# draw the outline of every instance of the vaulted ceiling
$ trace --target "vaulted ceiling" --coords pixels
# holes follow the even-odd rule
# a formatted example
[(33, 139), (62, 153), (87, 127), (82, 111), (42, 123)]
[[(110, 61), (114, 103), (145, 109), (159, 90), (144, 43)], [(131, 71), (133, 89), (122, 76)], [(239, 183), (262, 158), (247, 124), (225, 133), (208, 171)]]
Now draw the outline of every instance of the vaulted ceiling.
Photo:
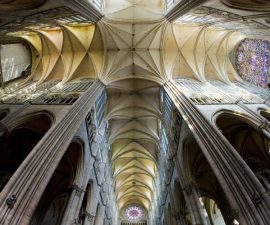
[(147, 209), (151, 208), (151, 204), (155, 187), (155, 181), (157, 174), (157, 164), (159, 152), (159, 124), (161, 115), (160, 102), (160, 87), (157, 83), (133, 78), (119, 81), (109, 84), (108, 89), (109, 98), (106, 119), (108, 119), (110, 124), (110, 136), (109, 141), (111, 145), (111, 149), (112, 153), (111, 158), (113, 179), (115, 187), (117, 203), (120, 209), (126, 205), (134, 203), (144, 206)]
[[(109, 98), (106, 117), (110, 125), (110, 137), (112, 173), (118, 206), (121, 209), (131, 204), (140, 204), (149, 211), (155, 190), (157, 164), (159, 157), (159, 124), (162, 120), (160, 102), (160, 86), (168, 80), (178, 78), (190, 78), (204, 82), (208, 80), (219, 80), (226, 83), (241, 79), (236, 72), (231, 59), (235, 47), (244, 37), (269, 38), (269, 16), (262, 11), (270, 5), (263, 0), (258, 1), (266, 7), (254, 8), (255, 0), (224, 0), (220, 1), (210, 0), (198, 7), (179, 15), (179, 19), (172, 23), (165, 18), (166, 10), (166, 0), (105, 0), (103, 10), (104, 17), (96, 24), (91, 23), (86, 16), (72, 10), (55, 1), (37, 1), (27, 0), (19, 1), (13, 0), (11, 5), (0, 2), (0, 11), (6, 8), (4, 16), (0, 15), (0, 36), (7, 42), (13, 38), (28, 43), (32, 53), (32, 73), (23, 83), (30, 81), (40, 83), (52, 80), (60, 80), (64, 83), (74, 79), (89, 78), (98, 78), (107, 85)], [(13, 11), (14, 7), (28, 8), (17, 15)], [(173, 1), (168, 11), (182, 1)], [(241, 10), (252, 8), (255, 12)], [(17, 85), (17, 81), (9, 85)]]
[(160, 100), (160, 86), (164, 81), (164, 71), (161, 47), (164, 30), (166, 26), (166, 22), (162, 17), (162, 12), (164, 7), (163, 2), (159, 0), (143, 1), (139, 0), (127, 1), (123, 0), (119, 1), (107, 0), (105, 6), (105, 18), (99, 23), (104, 39), (104, 48), (106, 52), (105, 64), (101, 80), (108, 85), (108, 89), (109, 99), (107, 113), (107, 118), (110, 124), (110, 141), (112, 154), (111, 157), (113, 178), (116, 194), (117, 203), (120, 211), (126, 207), (133, 204), (143, 206), (147, 211), (151, 209), (155, 191), (157, 172), (157, 164), (159, 152), (159, 125), (161, 117)]

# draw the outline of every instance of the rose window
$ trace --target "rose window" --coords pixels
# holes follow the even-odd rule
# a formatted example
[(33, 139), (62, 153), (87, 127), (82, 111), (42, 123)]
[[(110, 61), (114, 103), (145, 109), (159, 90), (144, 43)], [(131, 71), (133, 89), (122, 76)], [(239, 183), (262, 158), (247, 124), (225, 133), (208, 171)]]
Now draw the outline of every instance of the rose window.
[(129, 206), (125, 211), (125, 215), (126, 219), (132, 221), (136, 221), (142, 219), (144, 214), (143, 211), (143, 209), (141, 207), (137, 206)]
[(264, 40), (248, 39), (244, 39), (239, 45), (236, 52), (236, 67), (237, 71), (242, 79), (258, 86), (265, 88), (267, 84), (267, 80), (270, 72), (269, 68), (270, 48), (270, 44), (268, 41)]

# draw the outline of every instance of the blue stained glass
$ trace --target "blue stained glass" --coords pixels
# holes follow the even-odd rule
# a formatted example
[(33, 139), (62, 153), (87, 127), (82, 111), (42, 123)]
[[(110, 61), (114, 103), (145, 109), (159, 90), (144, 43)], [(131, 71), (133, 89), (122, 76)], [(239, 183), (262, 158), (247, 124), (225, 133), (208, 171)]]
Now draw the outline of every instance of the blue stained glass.
[(270, 44), (267, 40), (251, 39), (245, 39), (239, 43), (236, 53), (236, 67), (237, 71), (242, 79), (256, 85), (264, 88), (267, 87), (268, 77), (270, 73), (269, 67), (270, 49)]

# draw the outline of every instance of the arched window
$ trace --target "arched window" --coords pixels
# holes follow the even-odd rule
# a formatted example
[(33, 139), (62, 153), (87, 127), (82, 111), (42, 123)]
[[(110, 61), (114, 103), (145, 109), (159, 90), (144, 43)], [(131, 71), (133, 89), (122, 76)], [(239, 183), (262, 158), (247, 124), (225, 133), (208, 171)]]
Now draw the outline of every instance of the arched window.
[(20, 77), (26, 76), (30, 74), (31, 70), (31, 53), (27, 46), (25, 44), (21, 43), (15, 43), (13, 44), (5, 44), (1, 45), (1, 49), (0, 53), (1, 57), (2, 77), (4, 83), (11, 81)]

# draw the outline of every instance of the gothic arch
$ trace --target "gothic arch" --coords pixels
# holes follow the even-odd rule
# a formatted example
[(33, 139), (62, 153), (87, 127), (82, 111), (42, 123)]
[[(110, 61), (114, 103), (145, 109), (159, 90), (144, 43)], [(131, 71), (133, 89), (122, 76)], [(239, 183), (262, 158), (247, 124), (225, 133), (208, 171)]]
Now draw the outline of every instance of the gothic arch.
[(270, 111), (269, 111), (265, 109), (260, 109), (262, 110), (259, 110), (260, 115), (262, 116), (270, 122)]
[[(18, 117), (9, 124), (9, 130), (13, 130), (18, 128), (28, 126), (33, 127), (33, 129), (37, 129), (37, 127), (41, 127), (38, 129), (44, 130), (48, 130), (52, 125), (55, 121), (55, 117), (54, 116), (51, 112), (44, 110), (42, 111), (38, 111), (34, 112)], [(34, 122), (37, 121), (41, 121), (37, 123)]]
[[(194, 193), (196, 191), (195, 198), (203, 204), (202, 198), (208, 199), (212, 199), (217, 206), (219, 207), (223, 217), (227, 224), (231, 224), (233, 220), (231, 212), (231, 208), (229, 204), (225, 194), (222, 189), (216, 176), (210, 164), (204, 155), (196, 141), (193, 136), (189, 136), (183, 143), (183, 168), (185, 168), (184, 175), (184, 188), (187, 192), (192, 189)], [(212, 225), (216, 225), (216, 221), (212, 220), (211, 215), (208, 215), (209, 221)], [(203, 206), (202, 211), (206, 210), (204, 206)], [(212, 212), (209, 209), (207, 212), (208, 213)], [(192, 220), (192, 215), (190, 219)]]
[(213, 117), (212, 115), (212, 120), (215, 125), (220, 129), (217, 123), (218, 118), (222, 117), (223, 116), (229, 116), (232, 118), (236, 118), (244, 123), (245, 123), (251, 127), (257, 130), (258, 130), (260, 125), (260, 121), (259, 121), (255, 118), (247, 114), (241, 112), (224, 109), (223, 109), (214, 113)]
[(6, 130), (5, 135), (0, 141), (1, 156), (0, 163), (0, 190), (2, 190), (13, 174), (28, 155), (31, 151), (50, 128), (53, 122), (52, 117), (50, 113), (43, 111), (35, 112), (18, 118), (13, 122), (9, 132)]
[(37, 225), (58, 225), (62, 224), (63, 218), (67, 210), (67, 206), (69, 202), (73, 188), (76, 192), (78, 187), (75, 182), (77, 177), (81, 173), (80, 168), (80, 164), (82, 160), (83, 148), (82, 142), (78, 139), (74, 139), (69, 146), (66, 151), (54, 172), (41, 198), (35, 211), (30, 224)]
[(0, 110), (0, 121), (6, 117), (9, 113), (9, 109), (2, 109), (4, 110)]
[(215, 120), (216, 126), (220, 129), (224, 136), (228, 141), (235, 149), (242, 158), (257, 177), (261, 182), (267, 191), (269, 191), (270, 180), (269, 175), (270, 164), (269, 145), (269, 141), (260, 131), (259, 127), (250, 121), (249, 118), (244, 116), (226, 112), (218, 115)]

